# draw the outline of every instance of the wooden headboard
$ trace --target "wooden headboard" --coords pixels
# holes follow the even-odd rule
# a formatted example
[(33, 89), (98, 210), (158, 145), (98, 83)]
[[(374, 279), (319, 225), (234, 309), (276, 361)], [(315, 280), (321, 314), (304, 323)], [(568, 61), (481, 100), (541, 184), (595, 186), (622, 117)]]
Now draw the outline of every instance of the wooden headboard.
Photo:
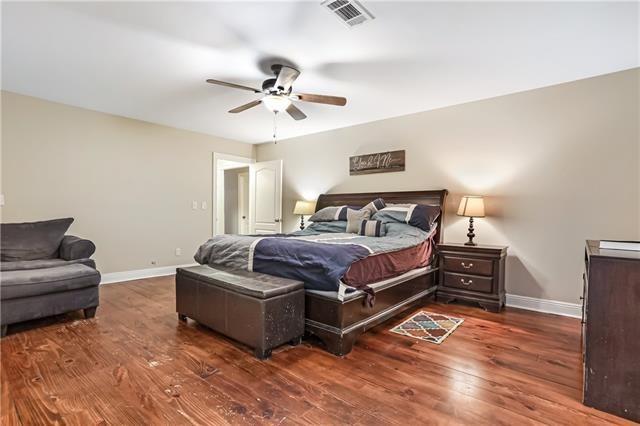
[(442, 211), (437, 220), (438, 226), (434, 241), (438, 242), (442, 242), (446, 200), (448, 190), (445, 189), (441, 190), (417, 191), (389, 192), (352, 193), (344, 194), (321, 194), (318, 198), (316, 205), (316, 211), (329, 206), (349, 205), (362, 207), (377, 198), (382, 198), (388, 203), (407, 203), (416, 204), (439, 205)]

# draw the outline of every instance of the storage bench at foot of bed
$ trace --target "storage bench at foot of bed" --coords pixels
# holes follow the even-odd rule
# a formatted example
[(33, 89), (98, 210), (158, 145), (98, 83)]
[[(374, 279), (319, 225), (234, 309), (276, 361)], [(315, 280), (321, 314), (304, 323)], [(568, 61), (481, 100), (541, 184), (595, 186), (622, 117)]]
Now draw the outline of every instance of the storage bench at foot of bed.
[(205, 265), (185, 268), (178, 268), (176, 276), (176, 308), (180, 320), (191, 318), (213, 330), (253, 348), (256, 356), (261, 359), (268, 358), (274, 348), (288, 342), (298, 344), (304, 332), (304, 286), (302, 282), (263, 274), (242, 271), (215, 269)]

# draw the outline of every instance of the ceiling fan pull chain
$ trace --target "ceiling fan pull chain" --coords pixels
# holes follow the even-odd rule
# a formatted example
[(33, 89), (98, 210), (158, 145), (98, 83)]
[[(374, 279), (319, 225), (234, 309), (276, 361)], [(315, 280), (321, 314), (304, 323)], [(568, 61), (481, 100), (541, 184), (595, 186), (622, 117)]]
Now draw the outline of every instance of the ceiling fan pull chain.
[(277, 144), (277, 120), (276, 122), (277, 115), (277, 111), (274, 112), (273, 127), (273, 143), (276, 144)]

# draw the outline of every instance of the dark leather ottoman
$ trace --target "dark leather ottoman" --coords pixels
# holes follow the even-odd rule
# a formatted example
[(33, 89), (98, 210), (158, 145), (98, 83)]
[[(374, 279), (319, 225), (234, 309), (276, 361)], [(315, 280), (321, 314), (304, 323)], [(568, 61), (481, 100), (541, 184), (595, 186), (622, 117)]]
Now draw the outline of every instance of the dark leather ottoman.
[(189, 317), (218, 332), (253, 348), (257, 358), (264, 359), (270, 357), (272, 349), (287, 342), (294, 344), (299, 343), (304, 332), (304, 282), (245, 271), (215, 269), (205, 265), (185, 268), (178, 268), (176, 276), (176, 308), (180, 320), (184, 321)]

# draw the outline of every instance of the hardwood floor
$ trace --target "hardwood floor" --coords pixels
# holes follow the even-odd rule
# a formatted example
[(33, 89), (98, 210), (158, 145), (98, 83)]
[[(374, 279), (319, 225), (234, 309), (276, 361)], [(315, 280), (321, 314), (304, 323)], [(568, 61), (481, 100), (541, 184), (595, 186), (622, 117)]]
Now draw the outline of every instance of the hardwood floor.
[(322, 350), (316, 342), (276, 350), (270, 361), (260, 362), (247, 349), (189, 320), (186, 325), (178, 321), (175, 311), (173, 276), (101, 286), (101, 305), (94, 319), (84, 321), (79, 313), (9, 328), (9, 335), (1, 340), (1, 420), (3, 425), (24, 424), (282, 424), (510, 424), (584, 424), (625, 423), (621, 419), (581, 405), (580, 320), (511, 309), (496, 315), (470, 306), (429, 304), (425, 309), (461, 317), (466, 320), (441, 346), (390, 333), (388, 329), (410, 315), (397, 317), (361, 337), (352, 353), (340, 359)]

